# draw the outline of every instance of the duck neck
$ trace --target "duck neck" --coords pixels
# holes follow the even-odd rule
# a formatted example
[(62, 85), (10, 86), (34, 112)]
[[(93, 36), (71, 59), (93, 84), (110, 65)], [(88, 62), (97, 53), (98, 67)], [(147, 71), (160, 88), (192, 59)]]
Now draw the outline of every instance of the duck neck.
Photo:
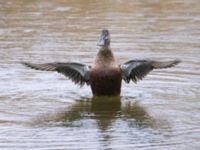
[(106, 65), (110, 64), (110, 65), (114, 63), (115, 61), (114, 56), (109, 46), (105, 46), (101, 47), (97, 55), (96, 59), (95, 64), (100, 65), (101, 64), (102, 65), (106, 64)]

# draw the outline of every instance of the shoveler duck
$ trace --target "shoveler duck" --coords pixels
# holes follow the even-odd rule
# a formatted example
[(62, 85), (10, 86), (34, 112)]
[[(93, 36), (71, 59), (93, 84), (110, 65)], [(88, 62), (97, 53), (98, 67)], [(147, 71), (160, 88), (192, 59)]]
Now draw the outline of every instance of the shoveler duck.
[(24, 65), (34, 69), (46, 71), (56, 71), (64, 75), (70, 79), (76, 84), (83, 86), (85, 84), (90, 85), (92, 92), (94, 96), (115, 96), (120, 95), (121, 89), (121, 83), (123, 79), (128, 84), (131, 80), (136, 83), (138, 81), (143, 79), (148, 73), (154, 69), (168, 68), (174, 66), (180, 62), (180, 60), (164, 61), (142, 60), (130, 60), (124, 63), (119, 65), (115, 60), (114, 56), (110, 48), (110, 35), (109, 31), (105, 29), (106, 30), (102, 30), (98, 44), (100, 48), (97, 54), (94, 64), (90, 66), (85, 64), (73, 62), (59, 63), (55, 63), (35, 64), (31, 63), (23, 62)]

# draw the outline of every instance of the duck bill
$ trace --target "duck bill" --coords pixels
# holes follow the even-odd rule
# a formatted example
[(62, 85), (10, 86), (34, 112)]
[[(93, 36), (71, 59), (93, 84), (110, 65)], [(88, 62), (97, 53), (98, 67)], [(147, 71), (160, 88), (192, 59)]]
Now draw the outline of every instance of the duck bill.
[(105, 41), (103, 36), (101, 36), (97, 44), (97, 46), (104, 46), (105, 45)]

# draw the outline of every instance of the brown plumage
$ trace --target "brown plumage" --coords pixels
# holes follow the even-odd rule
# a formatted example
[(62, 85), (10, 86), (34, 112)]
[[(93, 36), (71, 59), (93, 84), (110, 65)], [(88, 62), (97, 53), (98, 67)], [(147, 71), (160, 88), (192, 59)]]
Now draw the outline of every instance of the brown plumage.
[(110, 35), (108, 30), (102, 30), (98, 45), (101, 47), (96, 57), (94, 64), (90, 66), (84, 64), (72, 62), (64, 63), (57, 63), (35, 64), (31, 63), (23, 62), (24, 65), (34, 69), (46, 71), (56, 71), (63, 74), (70, 79), (76, 84), (83, 86), (86, 82), (86, 84), (91, 86), (92, 93), (96, 96), (103, 96), (120, 95), (121, 90), (121, 86), (122, 78), (127, 84), (131, 80), (136, 83), (138, 81), (143, 79), (148, 73), (154, 69), (159, 69), (172, 67), (181, 62), (179, 60), (165, 61), (141, 60), (130, 60), (123, 64), (119, 65), (115, 62), (115, 59), (112, 52), (110, 48)]
[(108, 66), (108, 67), (101, 65), (103, 66), (97, 66), (92, 69), (91, 70), (90, 75), (91, 87), (93, 94), (97, 96), (106, 95), (119, 95), (119, 94), (121, 90), (121, 83), (122, 79), (121, 74), (121, 69), (120, 71), (119, 67), (113, 66)]

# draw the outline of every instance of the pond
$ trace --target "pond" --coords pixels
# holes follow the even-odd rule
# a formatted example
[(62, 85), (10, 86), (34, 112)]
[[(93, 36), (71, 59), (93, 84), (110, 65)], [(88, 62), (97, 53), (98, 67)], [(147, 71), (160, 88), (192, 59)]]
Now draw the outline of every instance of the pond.
[[(120, 149), (162, 150), (166, 149), (175, 150), (200, 149), (200, 56), (200, 4), (198, 0), (131, 0), (75, 0), (37, 0), (33, 1), (21, 0), (5, 0), (0, 3), (0, 99), (0, 149), (20, 150), (25, 149), (45, 150), (56, 149)], [(123, 63), (131, 59), (148, 59), (162, 60), (181, 59), (182, 63), (172, 68), (153, 71), (143, 80), (135, 84), (131, 82), (130, 84), (122, 83), (122, 90), (121, 97), (113, 97), (93, 98), (90, 87), (85, 86), (81, 88), (75, 85), (60, 74), (52, 72), (45, 72), (29, 69), (20, 64), (21, 60), (35, 63), (58, 62), (80, 62), (88, 64), (92, 64), (98, 51), (97, 43), (100, 31), (106, 28), (111, 31), (111, 47), (119, 63)]]

